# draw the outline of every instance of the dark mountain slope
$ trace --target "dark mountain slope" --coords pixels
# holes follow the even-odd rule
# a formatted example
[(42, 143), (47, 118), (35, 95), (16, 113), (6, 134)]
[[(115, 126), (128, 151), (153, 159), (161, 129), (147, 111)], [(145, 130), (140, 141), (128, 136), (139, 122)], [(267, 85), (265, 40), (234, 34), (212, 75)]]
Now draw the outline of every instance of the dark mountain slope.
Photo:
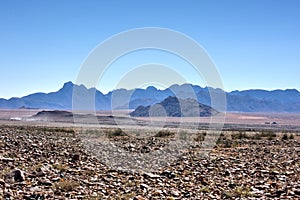
[(198, 103), (195, 99), (188, 98), (186, 99), (179, 99), (175, 97), (170, 96), (161, 102), (153, 105), (151, 106), (140, 106), (135, 109), (135, 111), (131, 112), (130, 115), (134, 117), (140, 117), (159, 116), (180, 117), (194, 117), (198, 116), (203, 117), (208, 117), (214, 115), (218, 113), (219, 112), (209, 106)]

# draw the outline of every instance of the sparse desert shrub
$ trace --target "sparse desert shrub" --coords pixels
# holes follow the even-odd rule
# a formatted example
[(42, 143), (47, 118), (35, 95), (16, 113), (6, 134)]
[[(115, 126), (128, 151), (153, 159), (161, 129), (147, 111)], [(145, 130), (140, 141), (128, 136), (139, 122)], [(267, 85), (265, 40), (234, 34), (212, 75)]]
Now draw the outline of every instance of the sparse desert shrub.
[(224, 142), (224, 148), (231, 148), (233, 143), (232, 142), (231, 140), (227, 139), (225, 139)]
[(225, 137), (219, 137), (217, 141), (217, 145), (220, 147), (227, 148), (231, 148), (233, 144), (232, 140)]
[(55, 132), (66, 133), (70, 133), (74, 134), (75, 132), (75, 130), (73, 129), (61, 127), (44, 127), (42, 128), (41, 128), (43, 132)]
[(255, 140), (260, 140), (262, 138), (261, 133), (255, 133), (253, 137), (251, 137)]
[(181, 140), (188, 140), (189, 136), (187, 132), (185, 131), (180, 131), (178, 134), (178, 139)]
[(261, 136), (262, 134), (262, 137), (272, 138), (276, 137), (276, 133), (270, 130), (265, 130), (267, 131), (262, 131)]
[(174, 200), (174, 198), (172, 197), (167, 197), (166, 200)]
[(37, 163), (39, 164), (36, 164), (27, 168), (27, 170), (31, 171), (35, 171), (40, 170), (43, 166), (43, 164), (41, 163)]
[(282, 137), (282, 140), (287, 140), (288, 138), (288, 136), (285, 132)]
[(64, 128), (55, 128), (56, 133), (57, 132), (70, 133), (74, 134), (75, 132), (75, 130), (74, 129)]
[(97, 194), (97, 196), (89, 196), (88, 199), (93, 200), (95, 200), (104, 199), (104, 195), (102, 194)]
[(201, 192), (206, 193), (210, 193), (210, 191), (211, 191), (209, 187), (205, 186), (204, 185), (201, 189)]
[(251, 188), (247, 186), (245, 187), (236, 187), (232, 192), (232, 196), (237, 197), (250, 197), (252, 196), (251, 192)]
[(6, 174), (8, 174), (11, 170), (11, 168), (9, 167), (7, 167), (1, 170), (0, 171), (0, 178), (4, 178)]
[(63, 164), (55, 164), (54, 163), (53, 168), (62, 172), (66, 171), (67, 169), (67, 165)]
[(157, 137), (165, 137), (174, 136), (175, 134), (174, 133), (169, 131), (170, 130), (161, 130), (154, 136)]
[(237, 138), (242, 138), (247, 137), (249, 136), (244, 136), (244, 134), (239, 135), (239, 134), (240, 133), (236, 134), (236, 136), (232, 138), (232, 135), (227, 134), (226, 136), (223, 134), (221, 134), (217, 141), (217, 145), (220, 147), (225, 148), (230, 148), (235, 147), (239, 145), (239, 141), (233, 140)]
[(85, 170), (85, 173), (89, 176), (93, 176), (97, 174), (97, 170), (92, 170), (89, 169)]
[(128, 135), (122, 130), (123, 129), (118, 128), (113, 130), (107, 131), (107, 134), (106, 132), (107, 137), (111, 138), (111, 137), (126, 136)]
[(266, 139), (271, 140), (276, 137), (276, 133), (273, 131), (269, 130), (265, 130), (259, 133), (256, 133), (253, 137), (253, 139), (258, 140), (262, 139), (263, 138), (268, 138)]
[(55, 191), (59, 191), (58, 190), (65, 192), (74, 191), (79, 185), (79, 183), (75, 181), (71, 181), (65, 180), (54, 184), (53, 186)]
[(294, 134), (291, 134), (289, 137), (289, 139), (294, 139)]
[(80, 137), (92, 139), (103, 137), (108, 137), (109, 135), (113, 136), (115, 129), (108, 128), (106, 129), (90, 129), (82, 130), (78, 131), (78, 136)]
[(245, 132), (239, 131), (239, 133), (236, 133), (231, 135), (232, 139), (248, 139), (249, 137)]
[(197, 133), (197, 136), (193, 139), (197, 142), (199, 142), (204, 141), (205, 137), (207, 134), (206, 132), (201, 132), (203, 133)]
[(136, 195), (136, 194), (132, 192), (130, 193), (124, 194), (122, 191), (120, 194), (116, 194), (116, 198), (114, 199), (119, 200), (129, 200), (133, 199)]

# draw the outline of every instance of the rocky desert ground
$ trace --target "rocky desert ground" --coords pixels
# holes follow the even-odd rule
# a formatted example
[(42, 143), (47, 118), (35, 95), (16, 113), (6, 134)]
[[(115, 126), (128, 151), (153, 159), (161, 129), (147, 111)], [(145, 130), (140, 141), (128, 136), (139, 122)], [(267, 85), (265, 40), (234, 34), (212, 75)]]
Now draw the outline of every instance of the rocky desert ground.
[[(226, 125), (214, 149), (207, 155), (201, 154), (201, 144), (206, 134), (206, 130), (198, 127), (194, 139), (195, 143), (175, 161), (152, 172), (128, 171), (121, 168), (116, 169), (106, 165), (102, 158), (90, 152), (85, 146), (81, 136), (83, 129), (62, 123), (57, 125), (53, 123), (24, 123), (15, 121), (2, 121), (0, 128), (0, 199), (133, 199), (137, 200), (150, 199), (284, 199), (300, 199), (300, 142), (299, 129), (296, 125), (272, 127), (267, 124), (255, 127)], [(156, 134), (143, 139), (136, 138), (117, 128), (109, 126), (104, 131), (109, 141), (126, 151), (146, 154), (156, 150), (169, 143), (176, 134), (172, 128), (164, 128)], [(95, 127), (85, 127), (85, 131), (98, 131)]]

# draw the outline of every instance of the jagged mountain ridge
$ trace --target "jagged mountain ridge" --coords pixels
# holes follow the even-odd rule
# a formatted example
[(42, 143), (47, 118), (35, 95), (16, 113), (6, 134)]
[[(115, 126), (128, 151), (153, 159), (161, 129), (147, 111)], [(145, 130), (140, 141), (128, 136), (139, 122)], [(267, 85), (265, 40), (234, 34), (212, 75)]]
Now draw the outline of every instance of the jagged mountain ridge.
[[(134, 109), (140, 106), (146, 106), (158, 103), (170, 96), (176, 96), (181, 99), (190, 98), (197, 99), (199, 103), (211, 106), (209, 91), (214, 92), (218, 92), (221, 90), (205, 87), (205, 88), (195, 85), (188, 84), (178, 85), (172, 85), (171, 87), (164, 90), (159, 90), (152, 86), (145, 89), (139, 89), (131, 90), (121, 89), (113, 90), (106, 95), (94, 88), (89, 88), (89, 89), (82, 85), (76, 85), (71, 82), (65, 83), (61, 89), (55, 92), (47, 93), (35, 93), (20, 98), (0, 99), (0, 108), (10, 109), (25, 108), (51, 109), (66, 110), (72, 110), (72, 99), (73, 89), (82, 100), (82, 106), (77, 109), (90, 109), (85, 107), (84, 106), (86, 97), (92, 97), (95, 93), (95, 99), (93, 99), (96, 110), (125, 109), (129, 108)], [(246, 112), (300, 112), (300, 92), (294, 89), (290, 89), (286, 90), (275, 90), (271, 91), (261, 90), (251, 90), (226, 92), (227, 104), (227, 111)]]

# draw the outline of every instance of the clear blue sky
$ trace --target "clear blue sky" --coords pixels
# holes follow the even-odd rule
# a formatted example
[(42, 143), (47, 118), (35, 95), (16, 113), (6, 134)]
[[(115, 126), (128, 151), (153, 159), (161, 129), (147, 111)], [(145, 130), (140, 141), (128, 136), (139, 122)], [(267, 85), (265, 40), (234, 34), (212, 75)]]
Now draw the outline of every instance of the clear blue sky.
[[(0, 0), (0, 97), (7, 98), (14, 96), (22, 96), (35, 92), (49, 92), (58, 90), (65, 81), (75, 81), (81, 65), (91, 50), (104, 40), (113, 35), (132, 28), (149, 27), (160, 27), (172, 29), (183, 33), (191, 37), (204, 47), (216, 65), (223, 79), (224, 87), (227, 91), (253, 88), (268, 89), (280, 89), (293, 88), (300, 89), (300, 0), (229, 0), (225, 1), (208, 0), (204, 1), (198, 0), (190, 1), (162, 0), (142, 1), (138, 0), (118, 1), (101, 1), (47, 0), (43, 1), (37, 0)], [(108, 86), (102, 90), (110, 90)]]

